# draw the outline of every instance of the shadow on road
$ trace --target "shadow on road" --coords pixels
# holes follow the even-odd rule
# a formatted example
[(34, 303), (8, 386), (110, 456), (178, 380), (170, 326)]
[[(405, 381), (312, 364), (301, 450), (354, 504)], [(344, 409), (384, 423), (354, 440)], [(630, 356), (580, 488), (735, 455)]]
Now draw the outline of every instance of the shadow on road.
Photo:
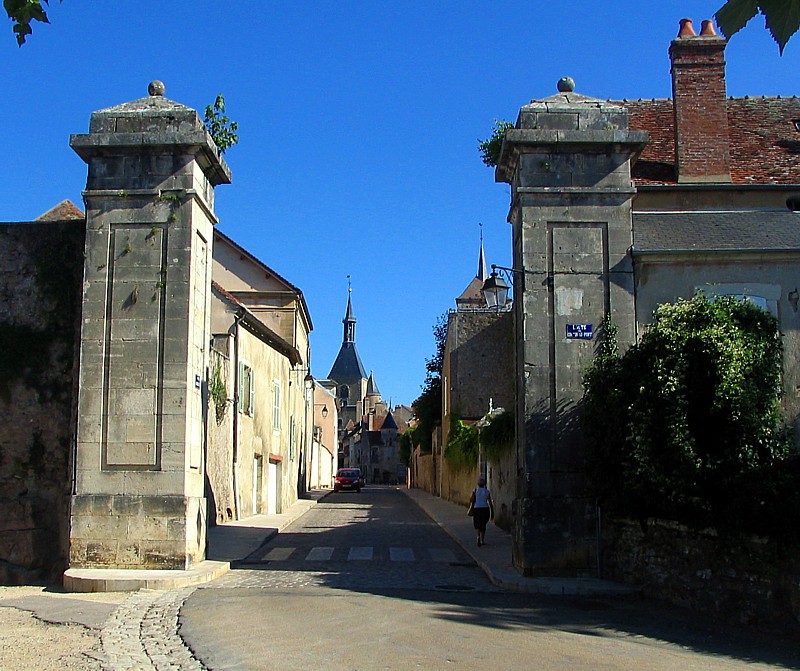
[[(274, 535), (246, 559), (232, 563), (233, 570), (306, 572), (313, 576), (316, 585), (346, 592), (368, 594), (435, 605), (434, 618), (495, 630), (558, 630), (588, 636), (642, 637), (670, 644), (705, 655), (720, 655), (750, 663), (765, 664), (800, 670), (800, 647), (792, 633), (771, 633), (712, 621), (708, 616), (637, 596), (596, 598), (542, 595), (500, 591), (486, 580), (483, 588), (459, 584), (464, 571), (481, 571), (471, 559), (451, 563), (452, 580), (424, 581), (425, 570), (443, 570), (423, 563), (392, 566), (393, 576), (408, 576), (407, 587), (386, 587), (358, 580), (366, 568), (363, 563), (349, 561), (295, 562), (290, 566), (262, 559), (276, 540)], [(348, 529), (352, 531), (361, 525), (379, 522), (396, 525), (396, 543), (411, 542), (414, 530), (434, 523), (412, 503), (403, 512), (402, 522), (396, 519), (397, 502), (381, 495), (380, 489), (366, 489), (361, 493), (326, 497), (323, 505), (359, 512), (348, 524), (333, 526), (302, 527), (314, 530), (314, 545), (338, 546)], [(280, 545), (290, 546), (308, 539), (308, 534), (285, 531), (278, 536)], [(366, 532), (360, 539), (366, 542), (370, 535)]]

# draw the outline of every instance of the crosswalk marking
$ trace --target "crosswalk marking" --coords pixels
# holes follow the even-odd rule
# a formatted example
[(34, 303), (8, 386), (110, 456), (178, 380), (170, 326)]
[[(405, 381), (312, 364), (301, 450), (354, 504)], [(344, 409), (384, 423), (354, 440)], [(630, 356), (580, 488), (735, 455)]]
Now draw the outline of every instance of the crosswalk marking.
[(309, 552), (305, 558), (306, 561), (326, 561), (330, 560), (335, 548), (333, 547), (314, 547)]
[(373, 560), (373, 548), (368, 546), (364, 547), (354, 547), (350, 548), (347, 559), (350, 561)]
[(401, 548), (391, 547), (389, 552), (391, 561), (415, 561), (415, 556), (412, 548)]
[[(452, 549), (442, 548), (428, 548), (424, 550), (407, 547), (388, 547), (388, 560), (395, 562), (412, 562), (429, 560), (438, 563), (451, 563), (456, 561), (456, 557)], [(372, 561), (381, 558), (385, 559), (387, 548), (377, 549), (371, 546), (353, 546), (348, 548), (346, 557), (347, 561)], [(288, 561), (295, 556), (296, 547), (276, 547), (268, 550), (261, 556), (261, 561), (280, 562)], [(315, 546), (308, 550), (304, 557), (304, 561), (331, 561), (337, 548), (332, 546)], [(341, 554), (337, 554), (337, 559), (341, 558)]]

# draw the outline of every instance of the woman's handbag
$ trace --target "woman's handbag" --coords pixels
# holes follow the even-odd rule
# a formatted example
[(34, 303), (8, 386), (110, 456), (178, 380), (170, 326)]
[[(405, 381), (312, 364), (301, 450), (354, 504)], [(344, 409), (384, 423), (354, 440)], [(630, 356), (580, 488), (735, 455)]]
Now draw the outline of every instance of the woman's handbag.
[(467, 515), (471, 517), (474, 516), (474, 504), (471, 502), (468, 508)]

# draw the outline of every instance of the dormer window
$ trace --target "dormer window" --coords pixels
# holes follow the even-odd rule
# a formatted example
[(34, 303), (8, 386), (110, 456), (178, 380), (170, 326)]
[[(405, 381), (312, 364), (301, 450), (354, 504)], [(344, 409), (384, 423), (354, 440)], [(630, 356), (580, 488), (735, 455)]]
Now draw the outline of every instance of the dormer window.
[(800, 118), (795, 118), (797, 119), (793, 119), (792, 122), (795, 128), (799, 133), (800, 131)]

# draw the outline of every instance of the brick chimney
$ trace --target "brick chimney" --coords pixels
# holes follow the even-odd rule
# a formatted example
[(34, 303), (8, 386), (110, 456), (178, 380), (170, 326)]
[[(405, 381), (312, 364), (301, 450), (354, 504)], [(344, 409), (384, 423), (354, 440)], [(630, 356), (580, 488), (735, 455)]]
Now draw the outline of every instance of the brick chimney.
[(670, 52), (674, 107), (676, 163), (677, 179), (679, 183), (699, 183), (730, 182), (729, 127), (727, 113), (724, 52), (727, 41), (715, 33), (712, 20), (703, 21), (700, 35), (696, 34), (690, 19), (681, 19), (678, 37), (671, 42)]

